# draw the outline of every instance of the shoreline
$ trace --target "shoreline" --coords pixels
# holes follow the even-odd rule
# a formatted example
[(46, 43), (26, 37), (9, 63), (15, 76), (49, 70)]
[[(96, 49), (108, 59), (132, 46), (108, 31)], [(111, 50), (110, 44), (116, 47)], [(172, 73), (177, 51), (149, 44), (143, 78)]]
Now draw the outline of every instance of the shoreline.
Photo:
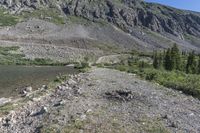
[(19, 100), (14, 103), (15, 109), (8, 104), (4, 109), (12, 109), (0, 119), (0, 132), (10, 133), (11, 132), (29, 133), (38, 132), (45, 133), (50, 131), (71, 132), (96, 132), (100, 131), (104, 132), (108, 131), (117, 132), (117, 131), (124, 132), (122, 131), (129, 132), (133, 131), (140, 132), (151, 132), (162, 131), (166, 133), (180, 131), (196, 132), (200, 131), (199, 127), (200, 119), (200, 101), (192, 97), (171, 89), (137, 78), (137, 76), (116, 70), (101, 68), (92, 68), (89, 72), (81, 73), (74, 75), (72, 75), (67, 79), (51, 88), (35, 91), (34, 94)]
[[(28, 87), (24, 87), (23, 86), (22, 91), (26, 91), (25, 92), (24, 94), (19, 92), (18, 93), (14, 98), (14, 96), (6, 97), (1, 97), (0, 100), (0, 110), (5, 106), (12, 104), (14, 106), (20, 102), (20, 104), (24, 105), (25, 103), (25, 105), (29, 102), (25, 100), (28, 99), (32, 101), (37, 100), (33, 98), (37, 98), (40, 99), (42, 97), (46, 97), (44, 96), (51, 94), (49, 93), (53, 93), (54, 90), (58, 87), (63, 84), (64, 81), (62, 81), (59, 83), (60, 82), (50, 81), (47, 85), (43, 85), (39, 88), (32, 90), (32, 88), (30, 85), (29, 87), (31, 87), (31, 90), (28, 91), (26, 90)], [(74, 77), (75, 77), (79, 74), (68, 74), (69, 80), (73, 78)], [(11, 111), (7, 110), (9, 111), (6, 111), (6, 114)], [(66, 83), (68, 80), (65, 81)], [(30, 99), (31, 97), (32, 99), (32, 100)], [(2, 113), (1, 111), (0, 114)], [(1, 118), (1, 114), (0, 116)], [(3, 116), (5, 116), (4, 114)]]

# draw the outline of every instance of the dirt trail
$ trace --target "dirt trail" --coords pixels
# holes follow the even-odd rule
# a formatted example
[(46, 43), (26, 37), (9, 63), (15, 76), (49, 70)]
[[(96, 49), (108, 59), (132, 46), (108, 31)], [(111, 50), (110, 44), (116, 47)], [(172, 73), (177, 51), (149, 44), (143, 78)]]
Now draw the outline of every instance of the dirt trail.
[(145, 81), (139, 79), (133, 75), (115, 70), (95, 68), (87, 73), (81, 74), (74, 76), (63, 84), (59, 86), (52, 92), (50, 92), (42, 98), (33, 98), (27, 104), (16, 111), (13, 111), (0, 121), (0, 132), (9, 133), (33, 133), (48, 132), (48, 131), (65, 133), (68, 132), (106, 132), (104, 133), (113, 132), (117, 132), (121, 133), (126, 132), (134, 132), (138, 133), (141, 132), (148, 133), (161, 132), (165, 133), (170, 132), (174, 133), (178, 132), (189, 133), (196, 133), (200, 132), (200, 101), (189, 96), (184, 95), (180, 92), (176, 91)]

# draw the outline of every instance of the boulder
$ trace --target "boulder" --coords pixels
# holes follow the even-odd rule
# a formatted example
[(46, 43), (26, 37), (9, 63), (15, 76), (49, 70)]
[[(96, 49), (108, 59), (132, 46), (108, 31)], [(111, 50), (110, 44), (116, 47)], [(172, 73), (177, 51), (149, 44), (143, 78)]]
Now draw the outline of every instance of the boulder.
[(47, 85), (43, 85), (42, 88), (46, 90), (48, 89), (48, 86)]
[(40, 111), (41, 114), (47, 113), (48, 112), (48, 108), (44, 106), (43, 106)]
[(72, 79), (69, 79), (67, 82), (68, 85), (76, 85), (78, 83)]
[(2, 106), (6, 104), (7, 103), (11, 102), (11, 99), (9, 98), (0, 98), (0, 106)]
[(25, 91), (28, 92), (32, 92), (33, 88), (30, 86), (29, 86), (25, 88)]

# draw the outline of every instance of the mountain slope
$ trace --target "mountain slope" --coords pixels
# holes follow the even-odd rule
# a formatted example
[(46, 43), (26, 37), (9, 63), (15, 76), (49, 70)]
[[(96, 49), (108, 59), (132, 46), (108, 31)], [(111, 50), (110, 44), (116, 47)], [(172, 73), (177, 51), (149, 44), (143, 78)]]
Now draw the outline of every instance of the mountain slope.
[[(35, 1), (27, 0), (4, 0), (0, 2), (0, 5), (8, 10), (9, 12), (18, 16), (23, 16), (23, 13), (30, 14), (26, 16), (41, 18), (39, 19), (51, 20), (55, 16), (57, 21), (59, 16), (63, 19), (62, 23), (66, 23), (70, 22), (81, 25), (86, 31), (90, 33), (89, 38), (102, 43), (102, 45), (110, 46), (110, 44), (115, 47), (121, 50), (130, 50), (134, 49), (146, 51), (167, 48), (176, 43), (184, 50), (191, 50), (200, 51), (200, 13), (189, 11), (180, 10), (166, 6), (151, 3), (147, 3), (141, 0), (70, 0), (39, 0)], [(51, 12), (56, 9), (58, 14), (56, 15), (53, 16)], [(62, 40), (66, 40), (66, 39), (69, 34), (62, 38)], [(46, 16), (41, 12), (46, 10)], [(86, 21), (86, 25), (83, 21), (82, 20)], [(77, 47), (76, 44), (72, 46)], [(70, 27), (68, 24), (66, 27)], [(76, 18), (76, 21), (73, 19)]]

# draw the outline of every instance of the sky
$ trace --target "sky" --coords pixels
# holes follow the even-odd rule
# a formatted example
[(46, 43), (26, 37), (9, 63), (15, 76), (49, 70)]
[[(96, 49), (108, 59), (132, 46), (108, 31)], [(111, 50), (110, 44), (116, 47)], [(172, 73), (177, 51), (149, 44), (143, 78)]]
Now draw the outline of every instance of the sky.
[(167, 5), (181, 9), (192, 10), (192, 11), (196, 11), (200, 12), (200, 0), (144, 0), (148, 2), (153, 2), (160, 3), (166, 5)]

